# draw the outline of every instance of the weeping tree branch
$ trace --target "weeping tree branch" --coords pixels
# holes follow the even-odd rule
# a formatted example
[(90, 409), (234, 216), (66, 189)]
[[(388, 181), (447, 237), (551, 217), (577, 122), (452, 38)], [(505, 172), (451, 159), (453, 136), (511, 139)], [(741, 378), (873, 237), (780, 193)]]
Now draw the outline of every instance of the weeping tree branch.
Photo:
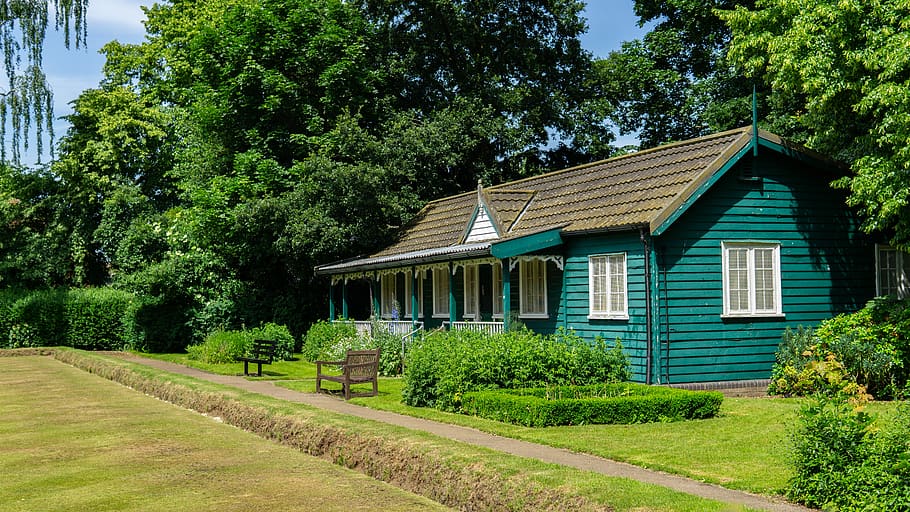
[(16, 164), (20, 162), (22, 151), (28, 150), (33, 125), (39, 164), (44, 147), (45, 131), (50, 140), (53, 153), (53, 94), (42, 67), (43, 49), (51, 12), (54, 16), (54, 29), (63, 32), (64, 44), (68, 50), (73, 43), (77, 48), (84, 47), (87, 35), (86, 16), (88, 0), (0, 0), (0, 47), (3, 53), (3, 65), (7, 80), (7, 89), (0, 93), (0, 161), (7, 162), (7, 145), (11, 151), (9, 160)]

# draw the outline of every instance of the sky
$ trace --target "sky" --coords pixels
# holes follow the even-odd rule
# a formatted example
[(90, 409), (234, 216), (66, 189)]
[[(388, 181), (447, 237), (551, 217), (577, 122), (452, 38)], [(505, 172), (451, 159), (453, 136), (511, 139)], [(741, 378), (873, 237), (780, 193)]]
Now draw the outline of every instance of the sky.
[[(73, 112), (70, 104), (85, 89), (96, 87), (101, 79), (104, 59), (98, 52), (103, 45), (115, 39), (123, 43), (141, 43), (144, 39), (144, 14), (140, 6), (154, 3), (149, 0), (90, 0), (87, 17), (88, 34), (86, 48), (65, 50), (61, 35), (49, 28), (44, 48), (44, 67), (54, 94), (55, 134), (58, 139), (65, 134), (68, 124), (62, 117)], [(604, 57), (611, 51), (619, 48), (622, 42), (637, 38), (644, 34), (644, 29), (639, 28), (632, 9), (632, 0), (590, 0), (585, 13), (589, 27), (588, 33), (581, 38), (584, 47), (596, 57)], [(638, 143), (634, 137), (621, 137), (617, 142), (619, 146)], [(27, 165), (35, 161), (34, 153), (25, 153), (23, 163)], [(44, 155), (41, 160), (47, 161), (48, 157)]]

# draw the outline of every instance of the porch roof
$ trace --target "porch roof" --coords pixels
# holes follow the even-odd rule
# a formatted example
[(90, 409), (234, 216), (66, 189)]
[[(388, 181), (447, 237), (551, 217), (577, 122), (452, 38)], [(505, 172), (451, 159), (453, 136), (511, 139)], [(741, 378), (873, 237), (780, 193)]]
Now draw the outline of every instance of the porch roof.
[[(587, 233), (646, 228), (656, 235), (665, 230), (703, 193), (753, 147), (759, 146), (790, 155), (799, 154), (818, 161), (821, 157), (805, 149), (789, 145), (777, 136), (761, 130), (754, 138), (752, 127), (744, 127), (520, 180), (448, 197), (428, 203), (388, 246), (367, 257), (315, 267), (318, 274), (333, 274), (369, 269), (375, 269), (491, 254), (491, 245), (503, 244), (513, 249), (525, 244), (504, 244), (508, 241), (555, 230), (562, 236)], [(464, 239), (481, 199), (502, 231), (498, 238), (481, 244), (464, 244)]]

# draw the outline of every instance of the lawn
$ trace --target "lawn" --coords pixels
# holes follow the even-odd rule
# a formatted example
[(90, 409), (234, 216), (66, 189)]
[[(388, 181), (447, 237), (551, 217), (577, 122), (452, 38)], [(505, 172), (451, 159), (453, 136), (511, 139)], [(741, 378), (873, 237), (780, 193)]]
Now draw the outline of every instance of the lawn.
[(110, 510), (218, 510), (309, 510), (332, 511), (365, 510), (446, 510), (439, 504), (362, 475), (158, 400), (45, 357), (0, 357), (0, 441), (4, 446), (0, 464), (0, 510), (55, 510), (59, 511)]
[[(368, 407), (475, 428), (499, 435), (597, 455), (645, 467), (682, 475), (736, 489), (767, 495), (781, 494), (791, 474), (787, 461), (789, 444), (787, 436), (801, 403), (798, 399), (745, 398), (726, 398), (718, 418), (680, 422), (633, 425), (599, 425), (529, 428), (425, 408), (408, 407), (400, 402), (403, 383), (400, 378), (379, 378), (379, 397), (357, 398), (351, 402)], [(273, 364), (264, 378), (277, 379), (280, 386), (305, 392), (314, 392), (315, 366), (303, 360)], [(223, 374), (239, 374), (242, 368), (239, 364), (217, 365), (200, 365), (182, 355), (154, 355), (157, 357)], [(888, 413), (893, 407), (889, 404), (874, 404), (870, 410)]]
[[(408, 452), (410, 457), (419, 457), (421, 453), (429, 455), (438, 467), (463, 467), (494, 479), (515, 479), (510, 486), (527, 480), (533, 488), (561, 490), (568, 496), (577, 495), (616, 511), (652, 512), (700, 512), (748, 510), (742, 507), (705, 499), (671, 490), (663, 487), (627, 479), (607, 476), (507, 454), (446, 439), (431, 434), (348, 416), (241, 390), (234, 387), (195, 379), (187, 376), (166, 372), (111, 356), (77, 351), (77, 358), (92, 364), (96, 361), (103, 365), (125, 370), (150, 382), (169, 383), (191, 389), (203, 396), (219, 395), (275, 414), (300, 419), (314, 429), (328, 428), (369, 439), (382, 439)], [(283, 469), (287, 463), (282, 459), (272, 459), (268, 467)], [(181, 464), (170, 467), (171, 473), (180, 474), (186, 470)], [(385, 509), (381, 501), (376, 501), (371, 508)], [(361, 480), (351, 480), (350, 485), (359, 487)], [(23, 487), (33, 484), (32, 480), (19, 483)], [(158, 510), (154, 502), (145, 509)], [(329, 507), (312, 507), (318, 509), (334, 510)], [(68, 475), (60, 475), (60, 480), (65, 481)], [(129, 394), (128, 389), (114, 386)], [(48, 364), (61, 365), (48, 359)], [(195, 509), (189, 505), (179, 509)], [(108, 391), (103, 391), (95, 396), (105, 395)], [(172, 406), (156, 402), (166, 408)], [(97, 390), (85, 389), (90, 394)], [(204, 424), (211, 420), (199, 419)], [(0, 470), (6, 471), (6, 467), (0, 465)], [(149, 492), (157, 492), (152, 486)]]

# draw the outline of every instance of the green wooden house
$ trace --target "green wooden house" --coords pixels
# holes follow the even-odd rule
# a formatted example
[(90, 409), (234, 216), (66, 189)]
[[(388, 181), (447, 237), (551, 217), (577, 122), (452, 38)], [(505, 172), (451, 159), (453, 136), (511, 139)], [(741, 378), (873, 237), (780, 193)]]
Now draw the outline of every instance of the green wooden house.
[(587, 337), (620, 338), (632, 361), (635, 381), (670, 384), (768, 379), (781, 334), (787, 326), (813, 325), (836, 314), (859, 309), (877, 293), (888, 292), (900, 265), (891, 262), (887, 247), (879, 248), (859, 232), (855, 214), (845, 207), (844, 194), (828, 185), (846, 171), (829, 160), (768, 133), (747, 127), (669, 145), (449, 197), (429, 203), (390, 245), (370, 256), (318, 266), (317, 273), (331, 276), (330, 316), (349, 318), (354, 300), (368, 300), (393, 330), (404, 334), (417, 329), (447, 328), (498, 331), (517, 321), (535, 331), (548, 334), (563, 326)]

